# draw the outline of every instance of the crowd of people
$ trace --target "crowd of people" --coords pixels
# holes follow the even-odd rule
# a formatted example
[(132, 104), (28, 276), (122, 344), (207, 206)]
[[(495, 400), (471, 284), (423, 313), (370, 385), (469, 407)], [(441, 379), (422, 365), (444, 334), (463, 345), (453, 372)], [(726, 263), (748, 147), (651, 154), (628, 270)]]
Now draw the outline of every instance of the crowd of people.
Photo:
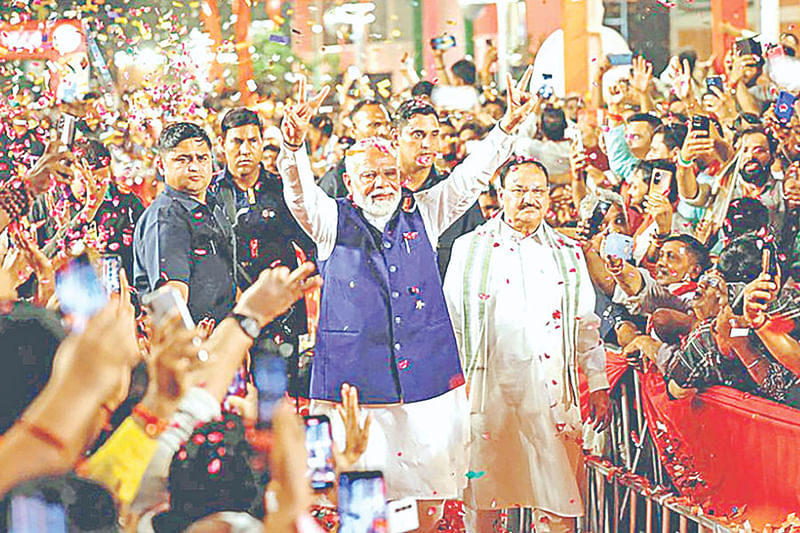
[[(328, 417), (337, 472), (381, 470), (388, 500), (416, 499), (418, 531), (496, 531), (508, 507), (533, 507), (537, 531), (572, 531), (583, 512), (581, 480), (587, 434), (602, 432), (611, 419), (605, 349), (618, 346), (634, 368), (662, 375), (671, 399), (687, 398), (714, 385), (729, 386), (800, 409), (800, 295), (794, 281), (800, 266), (800, 119), (794, 94), (780, 86), (781, 70), (798, 49), (797, 36), (783, 33), (781, 42), (758, 49), (735, 44), (716, 67), (688, 51), (675, 57), (657, 78), (648, 59), (635, 54), (626, 76), (604, 84), (610, 61), (600, 58), (590, 94), (559, 97), (531, 82), (532, 68), (501, 81), (492, 75), (493, 47), (479, 66), (463, 58), (449, 67), (436, 49), (437, 82), (409, 80), (405, 87), (375, 86), (365, 77), (333, 95), (327, 86), (312, 90), (302, 76), (281, 105), (242, 107), (223, 96), (206, 99), (204, 109), (137, 124), (130, 99), (110, 114), (100, 93), (48, 109), (12, 105), (2, 127), (0, 210), (0, 344), (3, 348), (0, 492), (7, 515), (29, 524), (14, 531), (52, 530), (53, 509), (25, 508), (25, 496), (47, 494), (47, 504), (63, 505), (71, 525), (81, 531), (332, 531), (348, 520), (337, 512), (337, 482), (311, 492), (301, 414)], [(285, 398), (273, 410), (254, 369), (266, 357), (286, 360)], [(67, 288), (69, 276), (83, 262), (93, 265), (110, 293), (98, 300), (90, 285)], [(60, 114), (78, 117), (75, 142), (61, 135)], [(580, 380), (588, 382), (589, 422), (581, 418)], [(164, 317), (154, 300), (178, 299)], [(366, 531), (386, 531), (386, 524), (356, 522)]]

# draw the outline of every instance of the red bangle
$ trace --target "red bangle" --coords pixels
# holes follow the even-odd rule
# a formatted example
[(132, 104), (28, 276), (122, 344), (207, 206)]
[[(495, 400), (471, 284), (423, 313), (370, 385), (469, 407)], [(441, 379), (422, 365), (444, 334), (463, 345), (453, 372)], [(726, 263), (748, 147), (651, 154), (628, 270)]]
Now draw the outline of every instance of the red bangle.
[(55, 448), (59, 453), (66, 454), (66, 446), (60, 439), (47, 430), (36, 424), (27, 421), (21, 418), (17, 423), (32, 436), (45, 443)]
[(608, 112), (607, 117), (610, 119), (619, 122), (624, 122), (624, 118), (622, 115), (609, 113)]
[(144, 430), (147, 435), (153, 438), (157, 437), (161, 433), (168, 427), (168, 422), (163, 420), (157, 416), (148, 409), (140, 404), (137, 404), (132, 411), (132, 415), (138, 417), (143, 423)]

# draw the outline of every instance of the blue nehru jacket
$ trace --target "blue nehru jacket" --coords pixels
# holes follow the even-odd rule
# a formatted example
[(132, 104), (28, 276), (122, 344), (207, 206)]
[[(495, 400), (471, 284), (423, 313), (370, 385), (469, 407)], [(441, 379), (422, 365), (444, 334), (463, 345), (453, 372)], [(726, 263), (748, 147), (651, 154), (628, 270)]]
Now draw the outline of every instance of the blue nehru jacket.
[(435, 256), (418, 209), (398, 210), (382, 233), (368, 223), (349, 199), (337, 199), (338, 221), (336, 244), (329, 258), (318, 263), (323, 280), (320, 317), (311, 382), (311, 398), (341, 402), (340, 387), (345, 382), (358, 387), (361, 402), (368, 404), (410, 403), (434, 398), (464, 383), (456, 342), (445, 302)]

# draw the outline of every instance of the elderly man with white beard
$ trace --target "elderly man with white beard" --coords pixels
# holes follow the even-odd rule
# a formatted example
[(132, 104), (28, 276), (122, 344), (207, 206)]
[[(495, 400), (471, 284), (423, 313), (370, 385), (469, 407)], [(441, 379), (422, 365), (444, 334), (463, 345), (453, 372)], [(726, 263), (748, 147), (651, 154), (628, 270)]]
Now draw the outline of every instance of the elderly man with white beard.
[[(333, 426), (334, 440), (342, 446), (345, 432), (335, 411), (344, 383), (357, 386), (360, 401), (371, 420), (367, 448), (356, 468), (381, 470), (385, 477), (388, 497), (426, 500), (420, 506), (420, 531), (432, 530), (439, 513), (434, 511), (443, 499), (455, 498), (466, 480), (467, 407), (463, 373), (438, 271), (435, 251), (439, 235), (471, 206), (488, 185), (496, 169), (511, 155), (514, 132), (531, 111), (535, 100), (525, 90), (531, 78), (530, 68), (517, 86), (508, 78), (508, 112), (477, 149), (443, 181), (423, 192), (403, 192), (397, 156), (390, 141), (375, 137), (359, 141), (346, 153), (344, 182), (350, 194), (347, 198), (333, 199), (317, 186), (303, 145), (308, 124), (327, 93), (327, 87), (310, 102), (301, 101), (287, 111), (282, 124), (283, 145), (278, 164), (284, 183), (285, 202), (296, 219), (317, 245), (319, 268), (323, 281), (320, 316), (311, 381), (312, 413), (328, 414)], [(301, 79), (300, 96), (305, 94), (305, 81)]]

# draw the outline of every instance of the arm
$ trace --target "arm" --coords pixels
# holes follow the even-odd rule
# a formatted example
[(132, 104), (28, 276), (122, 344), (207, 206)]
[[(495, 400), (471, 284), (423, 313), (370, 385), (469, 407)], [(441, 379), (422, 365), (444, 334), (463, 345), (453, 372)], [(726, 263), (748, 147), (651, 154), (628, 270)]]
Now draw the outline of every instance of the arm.
[(773, 357), (796, 376), (800, 377), (800, 342), (792, 337), (789, 332), (792, 330), (794, 325), (792, 320), (779, 317), (768, 319), (764, 325), (756, 330), (756, 334)]
[(452, 85), (452, 83), (447, 70), (444, 64), (443, 58), (444, 50), (434, 48), (433, 51), (434, 63), (436, 72), (439, 79), (439, 85)]
[(428, 190), (415, 195), (422, 216), (431, 241), (435, 245), (440, 235), (472, 205), (480, 194), (488, 185), (498, 167), (510, 156), (513, 146), (513, 137), (522, 123), (527, 119), (539, 100), (526, 91), (534, 70), (529, 66), (518, 83), (514, 83), (510, 75), (507, 76), (507, 111), (498, 124), (480, 144), (478, 149), (453, 170), (449, 178)]
[(609, 388), (609, 383), (606, 374), (606, 362), (604, 345), (599, 333), (600, 319), (594, 312), (596, 296), (591, 281), (585, 260), (581, 257), (578, 262), (579, 274), (581, 278), (580, 291), (578, 295), (578, 312), (579, 318), (576, 345), (579, 365), (587, 377), (590, 392)]
[(607, 149), (607, 153), (609, 161), (609, 166), (611, 170), (628, 182), (639, 161), (631, 152), (624, 138), (625, 132), (625, 128), (623, 124), (618, 124), (604, 133), (604, 137)]
[(277, 162), (278, 168), (284, 183), (283, 192), (287, 206), (300, 226), (318, 246), (318, 258), (323, 259), (329, 257), (335, 244), (338, 215), (336, 201), (330, 197), (316, 184), (309, 160), (304, 148), (294, 151), (284, 146), (281, 150)]
[(449, 177), (430, 189), (414, 194), (420, 210), (427, 227), (432, 232), (429, 236), (432, 242), (436, 242), (441, 234), (454, 222), (470, 208), (481, 192), (487, 188), (497, 168), (511, 155), (513, 144), (513, 137), (503, 132), (499, 127), (495, 127), (484, 140), (480, 141), (477, 149), (452, 171)]

